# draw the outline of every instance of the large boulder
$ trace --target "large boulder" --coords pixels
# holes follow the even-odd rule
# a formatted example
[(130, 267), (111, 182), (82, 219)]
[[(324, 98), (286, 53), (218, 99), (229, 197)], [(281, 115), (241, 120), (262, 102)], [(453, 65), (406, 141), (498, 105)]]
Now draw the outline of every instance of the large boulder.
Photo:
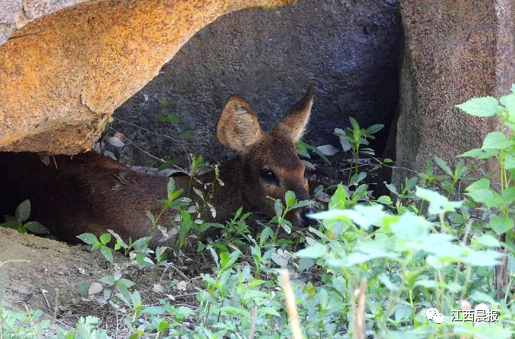
[[(423, 170), (427, 161), (437, 155), (452, 164), (455, 160), (455, 156), (469, 149), (479, 147), (485, 135), (496, 126), (496, 119), (481, 119), (469, 116), (454, 107), (472, 97), (489, 95), (498, 96), (506, 94), (515, 78), (514, 26), (515, 8), (510, 0), (475, 1), (461, 0), (453, 1), (441, 0), (402, 0), (400, 5), (405, 37), (400, 79), (399, 113), (396, 138), (396, 158), (398, 167), (393, 173), (393, 182), (400, 183), (405, 176), (414, 174), (402, 169)], [(494, 170), (493, 164), (487, 164), (487, 170)]]
[(78, 0), (31, 1), (0, 0), (0, 32), (1, 40), (9, 39), (0, 48), (0, 151), (41, 151), (72, 154), (88, 149), (101, 133), (115, 108), (134, 94), (157, 74), (162, 65), (171, 59), (183, 44), (201, 28), (221, 15), (240, 9), (253, 6), (273, 6), (289, 4), (295, 0), (183, 0), (93, 1), (76, 5)]

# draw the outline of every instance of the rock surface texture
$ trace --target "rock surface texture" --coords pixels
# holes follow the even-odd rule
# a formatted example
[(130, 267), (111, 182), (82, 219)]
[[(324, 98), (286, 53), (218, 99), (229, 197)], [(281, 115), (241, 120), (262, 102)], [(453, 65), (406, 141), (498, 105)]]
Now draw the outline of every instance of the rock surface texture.
[(0, 48), (0, 151), (41, 151), (72, 154), (88, 149), (99, 136), (114, 110), (135, 93), (157, 74), (162, 65), (171, 59), (184, 43), (200, 29), (221, 15), (246, 7), (287, 5), (295, 0), (181, 0), (95, 1), (79, 4), (78, 0), (28, 1), (0, 0), (0, 43), (10, 37)]
[[(472, 97), (489, 95), (498, 96), (506, 94), (515, 80), (515, 46), (514, 33), (515, 4), (509, 0), (477, 1), (459, 0), (455, 1), (437, 0), (402, 0), (400, 5), (405, 37), (405, 42), (402, 60), (400, 82), (399, 115), (396, 139), (396, 157), (398, 166), (423, 171), (427, 160), (436, 155), (452, 163), (457, 155), (467, 150), (481, 146), (482, 138), (497, 124), (495, 119), (480, 119), (469, 116), (454, 107)], [(413, 174), (398, 168), (393, 174), (393, 182), (400, 183), (406, 175)]]
[[(163, 67), (157, 77), (115, 111), (115, 129), (132, 139), (143, 148), (160, 157), (173, 156), (184, 157), (183, 149), (211, 160), (223, 160), (228, 154), (215, 138), (215, 125), (226, 99), (235, 92), (247, 99), (255, 108), (263, 127), (269, 128), (302, 96), (309, 84), (315, 85), (315, 100), (307, 140), (315, 145), (330, 143), (338, 145), (338, 139), (333, 133), (334, 127), (343, 128), (349, 125), (348, 116), (356, 117), (362, 127), (377, 123), (390, 124), (398, 96), (398, 60), (401, 28), (397, 2), (393, 0), (364, 0), (360, 1), (338, 0), (298, 0), (294, 5), (272, 9), (251, 9), (232, 13), (219, 19), (202, 29), (185, 44), (172, 60)], [(147, 163), (152, 160), (138, 149), (122, 160), (139, 164)], [(183, 120), (183, 125), (158, 122), (156, 118), (157, 113), (178, 115)], [(122, 123), (117, 123), (116, 118), (152, 130), (152, 134)], [(182, 130), (191, 130), (191, 136), (187, 141), (181, 138)], [(382, 143), (374, 145), (379, 152), (383, 146), (387, 130), (380, 136)], [(162, 97), (167, 98), (168, 108), (163, 108), (160, 103)]]

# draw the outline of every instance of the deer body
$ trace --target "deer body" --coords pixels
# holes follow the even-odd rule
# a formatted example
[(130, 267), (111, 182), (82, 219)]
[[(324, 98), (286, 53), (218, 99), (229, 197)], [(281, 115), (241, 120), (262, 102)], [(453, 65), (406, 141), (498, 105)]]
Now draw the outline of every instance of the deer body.
[[(162, 207), (158, 200), (166, 197), (167, 177), (136, 172), (114, 160), (90, 152), (73, 156), (58, 155), (53, 158), (48, 165), (42, 162), (40, 156), (34, 153), (0, 153), (0, 222), (3, 215), (13, 215), (15, 209), (23, 200), (30, 199), (32, 207), (30, 219), (39, 221), (60, 239), (73, 243), (78, 241), (76, 236), (83, 233), (92, 233), (98, 235), (112, 229), (124, 239), (136, 239), (150, 234), (152, 224), (145, 211), (150, 211), (155, 215), (159, 213)], [(238, 152), (238, 157), (220, 167), (220, 178), (224, 185), (216, 185), (208, 200), (216, 209), (216, 222), (226, 222), (240, 206), (249, 211), (260, 211), (270, 216), (274, 214), (273, 201), (268, 197), (283, 198), (287, 190), (294, 191), (300, 201), (308, 198), (307, 183), (304, 177), (304, 166), (296, 154), (294, 143), (301, 135), (308, 120), (312, 103), (313, 93), (311, 88), (305, 96), (270, 133), (262, 132), (252, 108), (242, 97), (234, 96), (229, 98), (222, 112), (217, 127), (217, 136), (220, 142)], [(296, 211), (289, 217), (294, 225), (301, 225), (308, 220), (303, 217), (307, 210)], [(191, 178), (184, 176), (174, 178), (177, 188), (187, 189)], [(196, 178), (203, 183), (214, 182), (214, 172), (208, 172)], [(162, 215), (160, 224), (167, 225), (176, 211), (169, 210)], [(155, 247), (159, 242), (160, 235), (157, 231), (150, 245)], [(199, 189), (204, 187), (197, 184)]]

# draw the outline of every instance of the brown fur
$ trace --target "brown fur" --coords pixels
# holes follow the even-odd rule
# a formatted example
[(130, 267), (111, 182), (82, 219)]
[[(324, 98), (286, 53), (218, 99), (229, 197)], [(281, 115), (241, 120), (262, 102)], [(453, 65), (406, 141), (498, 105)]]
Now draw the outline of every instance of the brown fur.
[[(113, 160), (93, 153), (80, 154), (72, 157), (59, 155), (45, 164), (37, 153), (0, 153), (0, 217), (5, 214), (12, 215), (17, 205), (29, 198), (32, 205), (31, 220), (39, 221), (58, 237), (69, 242), (77, 242), (76, 235), (88, 232), (98, 235), (111, 228), (122, 237), (135, 239), (149, 234), (152, 225), (145, 212), (149, 210), (155, 215), (160, 211), (161, 205), (157, 200), (165, 197), (168, 178), (136, 172)], [(220, 167), (220, 177), (224, 185), (217, 185), (210, 200), (217, 212), (216, 222), (226, 222), (241, 205), (246, 210), (263, 212), (270, 216), (274, 214), (273, 201), (268, 197), (283, 198), (286, 191), (293, 190), (299, 200), (308, 199), (307, 181), (304, 176), (304, 165), (297, 156), (294, 143), (301, 135), (308, 121), (313, 98), (313, 91), (311, 87), (304, 97), (270, 133), (262, 132), (252, 107), (242, 98), (234, 95), (229, 98), (223, 110), (217, 126), (217, 136), (220, 142), (238, 152), (238, 157)], [(302, 211), (295, 211), (288, 216), (295, 226), (303, 223)], [(186, 188), (190, 177), (176, 177), (176, 187)], [(269, 181), (263, 179), (263, 168), (272, 171), (277, 180)], [(200, 181), (207, 183), (213, 181), (214, 173), (210, 172), (199, 177)], [(163, 215), (162, 224), (167, 226), (174, 213), (170, 211)], [(152, 247), (158, 245), (159, 234), (151, 242)]]

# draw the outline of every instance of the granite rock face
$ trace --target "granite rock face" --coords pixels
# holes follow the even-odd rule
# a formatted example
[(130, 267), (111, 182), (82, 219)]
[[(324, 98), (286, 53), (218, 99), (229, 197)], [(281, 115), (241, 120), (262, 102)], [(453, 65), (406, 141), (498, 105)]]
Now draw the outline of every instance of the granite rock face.
[(162, 65), (171, 59), (184, 43), (200, 29), (222, 15), (242, 8), (258, 6), (268, 7), (289, 4), (295, 0), (183, 0), (93, 1), (81, 4), (76, 0), (27, 1), (11, 0), (0, 0), (0, 36), (2, 40), (9, 38), (0, 48), (0, 151), (31, 151), (73, 154), (89, 149), (103, 130), (113, 111), (140, 89), (157, 74)]
[[(291, 6), (271, 9), (251, 9), (237, 12), (221, 17), (201, 30), (186, 43), (170, 62), (163, 67), (157, 77), (115, 111), (113, 128), (127, 136), (142, 148), (159, 157), (184, 157), (184, 150), (211, 160), (224, 160), (229, 154), (215, 138), (215, 126), (226, 99), (233, 93), (241, 95), (252, 104), (258, 115), (263, 128), (270, 129), (281, 117), (304, 93), (309, 84), (315, 85), (315, 100), (306, 140), (316, 145), (331, 143), (338, 145), (338, 138), (332, 133), (335, 127), (343, 128), (349, 125), (348, 116), (354, 116), (362, 126), (378, 123), (390, 124), (398, 96), (398, 59), (401, 30), (398, 6), (395, 0), (367, 0), (361, 1), (339, 0), (299, 0)], [(122, 160), (138, 164), (147, 164), (153, 160), (136, 148)], [(174, 114), (182, 119), (183, 125), (157, 122), (156, 114)], [(382, 150), (387, 132), (386, 127), (374, 146), (377, 151)], [(150, 133), (121, 122), (117, 118), (153, 131)], [(180, 135), (185, 130), (191, 131), (191, 137), (185, 141)], [(164, 108), (160, 103), (164, 96), (168, 105)]]
[[(451, 163), (455, 162), (455, 156), (467, 150), (480, 146), (484, 136), (496, 126), (496, 119), (481, 119), (470, 116), (453, 107), (472, 97), (489, 95), (498, 96), (506, 94), (515, 80), (515, 39), (515, 5), (509, 0), (475, 1), (459, 0), (450, 2), (445, 0), (403, 0), (400, 4), (405, 40), (402, 56), (400, 83), (399, 113), (396, 137), (396, 157), (398, 166), (416, 170), (423, 170), (427, 160), (436, 155)], [(405, 175), (412, 175), (403, 169), (396, 169), (393, 174), (393, 182), (400, 183)], [(489, 164), (487, 170), (493, 170), (493, 165)]]

